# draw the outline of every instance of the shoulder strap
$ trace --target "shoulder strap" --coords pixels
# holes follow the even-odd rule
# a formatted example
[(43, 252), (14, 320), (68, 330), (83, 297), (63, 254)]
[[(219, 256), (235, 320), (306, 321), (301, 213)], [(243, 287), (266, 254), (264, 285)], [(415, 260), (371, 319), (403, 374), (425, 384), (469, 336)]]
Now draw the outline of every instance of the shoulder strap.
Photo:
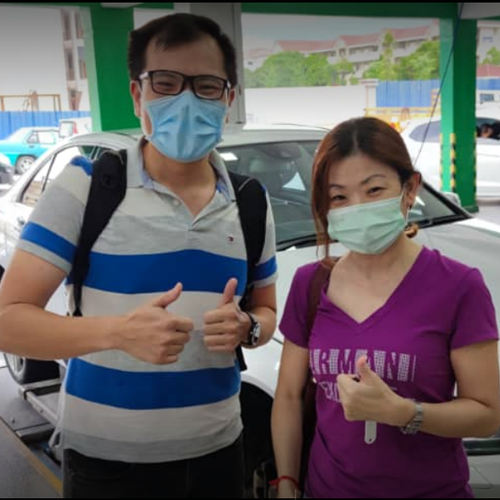
[(235, 191), (241, 225), (244, 237), (247, 255), (247, 289), (242, 301), (241, 305), (244, 310), (248, 302), (252, 289), (251, 285), (254, 275), (254, 271), (258, 264), (261, 258), (265, 242), (267, 218), (267, 202), (266, 193), (264, 187), (255, 179), (230, 172), (229, 175)]
[[(256, 179), (229, 172), (229, 176), (235, 192), (245, 244), (247, 256), (247, 286), (239, 306), (244, 310), (247, 308), (253, 288), (252, 282), (253, 282), (254, 271), (258, 264), (261, 258), (265, 242), (267, 219), (267, 201), (265, 189)], [(237, 357), (241, 372), (248, 370), (241, 345), (237, 350)]]
[(307, 328), (308, 336), (312, 335), (312, 330), (316, 317), (317, 311), (321, 298), (321, 293), (328, 281), (333, 267), (337, 261), (327, 261), (329, 262), (322, 261), (318, 266), (311, 278), (309, 284), (309, 288), (307, 310)]
[[(303, 490), (305, 486), (308, 474), (308, 470), (310, 453), (316, 431), (317, 421), (316, 402), (317, 386), (313, 380), (312, 373), (309, 372), (307, 383), (304, 391), (303, 432), (303, 445), (301, 457), (300, 483)], [(328, 282), (333, 266), (338, 262), (338, 258), (321, 261), (310, 279), (308, 291), (307, 320), (307, 334), (309, 338), (312, 334), (312, 331), (321, 297), (321, 293)]]
[(127, 185), (127, 156), (125, 150), (117, 152), (111, 151), (103, 153), (101, 157), (93, 163), (92, 180), (78, 244), (73, 262), (72, 279), (74, 286), (74, 299), (75, 305), (74, 316), (81, 316), (82, 288), (89, 270), (90, 262), (90, 254), (93, 247), (100, 235), (109, 223), (114, 213), (125, 197)]

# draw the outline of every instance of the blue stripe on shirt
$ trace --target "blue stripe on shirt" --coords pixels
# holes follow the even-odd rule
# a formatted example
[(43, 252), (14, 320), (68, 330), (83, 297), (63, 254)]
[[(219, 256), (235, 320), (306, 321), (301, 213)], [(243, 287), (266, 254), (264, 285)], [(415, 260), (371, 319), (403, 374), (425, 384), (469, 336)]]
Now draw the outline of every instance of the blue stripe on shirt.
[(226, 369), (211, 369), (188, 372), (174, 373), (159, 372), (155, 373), (139, 373), (119, 371), (94, 365), (79, 359), (75, 359), (70, 362), (66, 383), (66, 392), (70, 395), (89, 402), (129, 410), (152, 410), (184, 408), (215, 404), (231, 398), (240, 392), (241, 376), (237, 366)]
[(262, 281), (267, 279), (274, 275), (278, 271), (276, 257), (273, 257), (268, 261), (256, 267), (252, 275), (253, 281)]
[(21, 240), (29, 242), (51, 252), (70, 263), (72, 263), (75, 255), (76, 248), (73, 244), (49, 230), (33, 222), (29, 222), (24, 228), (20, 237)]
[[(187, 250), (162, 254), (128, 256), (91, 253), (91, 263), (85, 286), (102, 291), (126, 295), (137, 294), (163, 293), (174, 287), (180, 281), (183, 285), (186, 292), (198, 292), (223, 293), (227, 282), (232, 278), (238, 278), (237, 295), (242, 296), (245, 290), (246, 282), (247, 265), (245, 260), (235, 259), (197, 250)], [(72, 283), (71, 276), (67, 283)]]

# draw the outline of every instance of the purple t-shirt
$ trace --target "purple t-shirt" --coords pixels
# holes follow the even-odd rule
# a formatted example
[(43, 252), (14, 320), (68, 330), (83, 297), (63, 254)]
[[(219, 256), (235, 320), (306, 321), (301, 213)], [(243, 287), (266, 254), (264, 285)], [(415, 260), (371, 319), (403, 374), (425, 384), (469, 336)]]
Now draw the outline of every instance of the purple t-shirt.
[(444, 257), (438, 252), (424, 248), (409, 273), (385, 305), (364, 322), (360, 324), (332, 303), (324, 290), (310, 341), (306, 326), (308, 285), (318, 263), (303, 266), (296, 273), (280, 328), (285, 337), (294, 344), (310, 350), (311, 367), (318, 384), (317, 402), (318, 424), (310, 458), (307, 496), (314, 498), (460, 498), (473, 497), (469, 485), (469, 470), (462, 440), (441, 438), (422, 433), (415, 436), (405, 436), (396, 428), (379, 424), (377, 442), (372, 445), (365, 444), (365, 423), (350, 423), (345, 420), (336, 384), (337, 374), (356, 374), (356, 360), (367, 353), (371, 368), (401, 396), (427, 403), (444, 403), (453, 399), (456, 382), (449, 351), (484, 341), (498, 340), (498, 331), (492, 298), (479, 271)]

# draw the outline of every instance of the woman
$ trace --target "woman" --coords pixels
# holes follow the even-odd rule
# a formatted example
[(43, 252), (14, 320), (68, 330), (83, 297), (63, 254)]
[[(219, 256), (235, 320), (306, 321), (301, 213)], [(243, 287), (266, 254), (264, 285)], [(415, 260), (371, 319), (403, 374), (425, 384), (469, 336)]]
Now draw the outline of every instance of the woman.
[(480, 138), (489, 139), (493, 139), (494, 133), (494, 129), (492, 125), (488, 124), (484, 124), (481, 126), (480, 133)]
[[(320, 240), (324, 242), (327, 256), (331, 241), (338, 241), (350, 250), (341, 260), (310, 264), (297, 270), (280, 328), (286, 338), (273, 416), (273, 434), (279, 477), (279, 497), (296, 498), (301, 464), (303, 393), (310, 369), (317, 386), (317, 427), (309, 461), (306, 496), (316, 498), (396, 497), (461, 498), (473, 496), (468, 484), (469, 470), (461, 438), (492, 436), (500, 426), (500, 398), (496, 319), (492, 300), (480, 273), (410, 240), (416, 231), (406, 231), (409, 212), (414, 204), (421, 183), (400, 135), (388, 125), (376, 119), (366, 118), (343, 123), (323, 140), (316, 157), (313, 176), (313, 204)], [(312, 330), (308, 332), (306, 321), (311, 278), (322, 264), (332, 268), (324, 287)], [(454, 399), (454, 385), (458, 384), (458, 397)]]

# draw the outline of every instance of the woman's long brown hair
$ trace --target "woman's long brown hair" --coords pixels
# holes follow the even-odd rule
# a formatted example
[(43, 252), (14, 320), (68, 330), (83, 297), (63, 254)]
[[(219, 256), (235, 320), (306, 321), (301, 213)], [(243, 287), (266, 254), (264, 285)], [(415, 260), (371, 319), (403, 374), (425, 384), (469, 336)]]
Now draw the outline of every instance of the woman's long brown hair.
[[(346, 159), (357, 154), (362, 154), (393, 169), (398, 173), (402, 186), (406, 184), (416, 173), (410, 155), (400, 134), (390, 126), (379, 119), (366, 117), (350, 120), (341, 124), (334, 129), (323, 139), (316, 154), (313, 168), (312, 191), (312, 208), (315, 219), (318, 237), (318, 245), (325, 245), (325, 257), (329, 256), (330, 239), (328, 235), (328, 214), (330, 210), (329, 179), (331, 169)], [(415, 236), (418, 228), (414, 225), (406, 232), (409, 237)]]

